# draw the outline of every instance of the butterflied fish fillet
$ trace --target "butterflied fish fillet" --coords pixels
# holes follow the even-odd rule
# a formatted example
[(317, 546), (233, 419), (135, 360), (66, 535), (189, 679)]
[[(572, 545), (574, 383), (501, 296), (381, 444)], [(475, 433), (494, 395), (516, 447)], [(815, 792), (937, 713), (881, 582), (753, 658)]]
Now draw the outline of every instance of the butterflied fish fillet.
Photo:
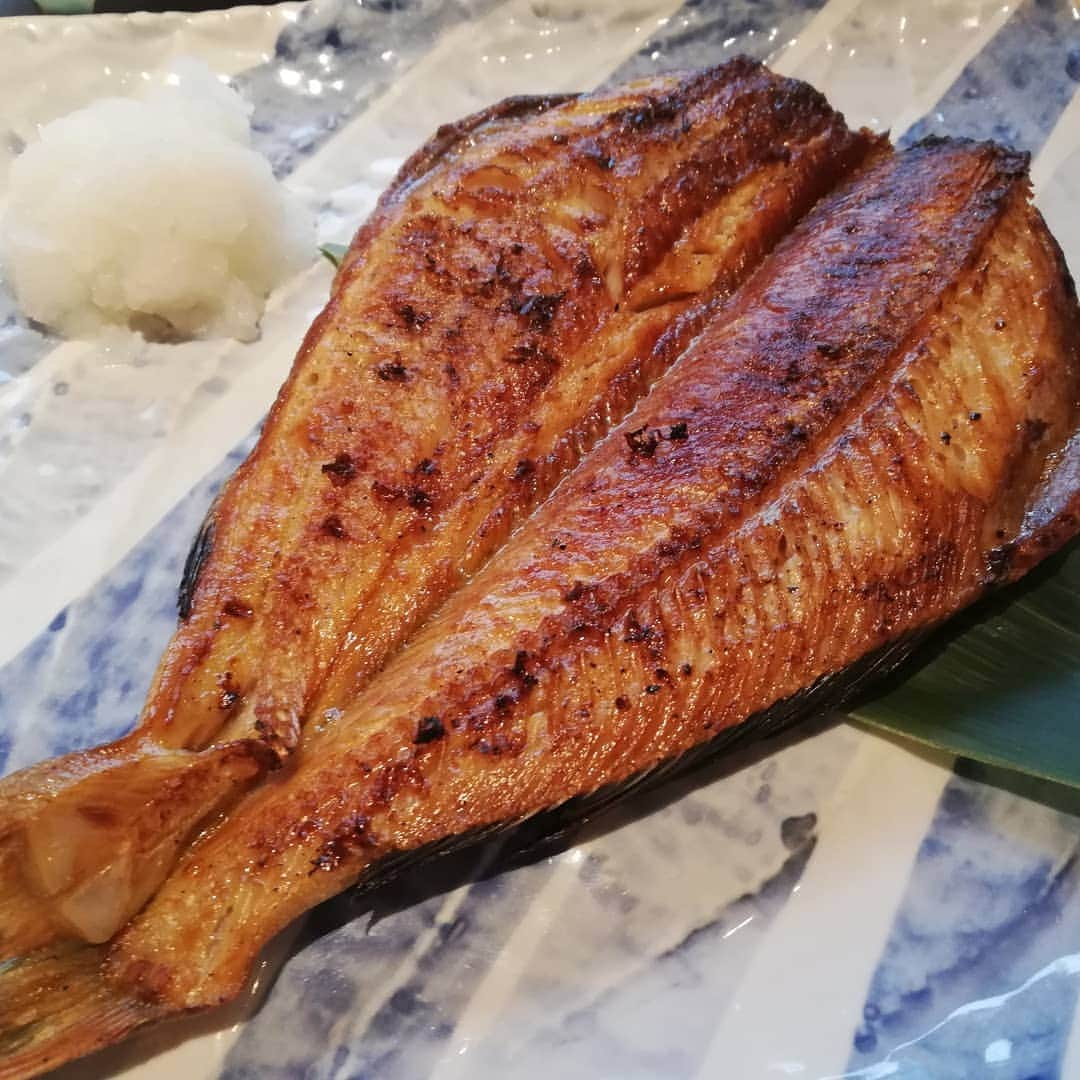
[(0, 782), (0, 960), (65, 937), (105, 941), (146, 901), (196, 826), (296, 748), (305, 720), (331, 718), (463, 579), (478, 568), (597, 438), (618, 421), (795, 220), (880, 142), (850, 131), (816, 91), (740, 59), (709, 71), (655, 78), (595, 96), (510, 100), (442, 131), (407, 163), (355, 240), (252, 454), (225, 489), (193, 550), (181, 598), (182, 621), (160, 664), (139, 727), (120, 742), (47, 763)]
[(462, 587), (365, 689), (336, 697), (337, 719), (307, 732), (287, 771), (245, 796), (222, 823), (193, 844), (150, 902), (107, 947), (28, 959), (0, 977), (7, 998), (30, 1004), (0, 1007), (0, 1031), (32, 1030), (0, 1070), (17, 1076), (87, 1049), (148, 1019), (219, 1003), (238, 992), (260, 946), (297, 914), (379, 869), (382, 860), (529, 815), (644, 774), (741, 723), (754, 722), (868, 657), (936, 624), (1000, 582), (1013, 579), (1076, 533), (1080, 520), (1080, 311), (1059, 251), (1029, 202), (1025, 158), (989, 144), (934, 142), (872, 163), (811, 213), (713, 317), (692, 347), (478, 574)]

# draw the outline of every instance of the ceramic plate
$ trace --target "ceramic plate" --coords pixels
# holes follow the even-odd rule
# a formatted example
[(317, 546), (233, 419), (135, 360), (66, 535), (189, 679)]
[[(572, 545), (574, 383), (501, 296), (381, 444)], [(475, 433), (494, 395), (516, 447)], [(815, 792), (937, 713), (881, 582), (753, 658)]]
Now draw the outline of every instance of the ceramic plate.
[[(69, 1076), (94, 1076), (455, 1080), (526, 1078), (988, 1077), (1015, 1080), (1079, 1077), (1080, 823), (1049, 792), (867, 735), (834, 718), (632, 806), (561, 851), (508, 870), (492, 846), (362, 901), (345, 896), (319, 910), (268, 955), (251, 994), (228, 1012), (153, 1033), (67, 1070)], [(256, 140), (282, 178), (317, 209), (322, 240), (346, 241), (405, 155), (438, 125), (510, 93), (571, 90), (658, 70), (712, 63), (744, 51), (815, 84), (855, 123), (890, 129), (903, 142), (931, 132), (998, 138), (1031, 151), (1037, 199), (1076, 270), (1080, 263), (1080, 10), (1061, 0), (555, 0), (312, 0), (312, 4), (209, 14), (0, 21), (0, 180), (36, 124), (103, 92), (123, 91), (180, 53), (198, 53), (253, 102)], [(175, 618), (174, 593), (185, 551), (217, 487), (242, 458), (306, 327), (328, 293), (330, 267), (317, 261), (273, 297), (259, 342), (150, 345), (121, 334), (95, 343), (57, 341), (24, 324), (7, 294), (0, 294), (0, 762), (5, 771), (118, 734), (132, 723)]]

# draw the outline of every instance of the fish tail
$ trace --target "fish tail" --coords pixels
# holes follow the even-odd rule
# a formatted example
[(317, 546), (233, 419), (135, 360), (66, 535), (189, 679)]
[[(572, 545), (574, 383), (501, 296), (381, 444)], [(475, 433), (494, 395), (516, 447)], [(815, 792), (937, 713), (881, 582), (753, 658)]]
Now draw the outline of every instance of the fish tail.
[(120, 1039), (135, 1028), (157, 1017), (160, 1007), (142, 1002), (111, 985), (104, 971), (105, 950), (104, 946), (64, 946), (0, 963), (0, 1080), (35, 1076)]
[(27, 886), (22, 867), (24, 849), (19, 836), (12, 830), (6, 835), (0, 835), (0, 965), (5, 959), (17, 956), (54, 940), (63, 934), (47, 904), (43, 904)]
[(0, 960), (21, 957), (66, 939), (98, 944), (111, 938), (156, 890), (187, 843), (204, 821), (271, 767), (273, 756), (260, 741), (246, 740), (195, 752), (125, 747), (121, 753), (83, 755), (76, 770), (66, 758), (51, 774), (33, 770), (7, 778), (0, 787), (0, 796), (16, 790), (13, 798), (0, 798), (4, 811), (0, 816)]

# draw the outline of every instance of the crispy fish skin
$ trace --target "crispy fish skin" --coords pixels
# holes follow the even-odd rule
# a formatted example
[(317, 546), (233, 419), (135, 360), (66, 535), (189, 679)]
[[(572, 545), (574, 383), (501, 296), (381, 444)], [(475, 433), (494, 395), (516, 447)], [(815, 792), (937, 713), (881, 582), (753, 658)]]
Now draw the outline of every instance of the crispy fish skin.
[[(171, 710), (170, 732), (179, 727), (176, 712), (214, 700), (209, 728), (219, 723), (218, 681), (227, 667), (237, 696), (230, 731), (251, 719), (290, 745), (292, 726), (330, 667), (351, 694), (426, 614), (475, 568), (607, 425), (631, 406), (647, 377), (678, 353), (678, 343), (659, 340), (670, 327), (685, 341), (701, 314), (677, 318), (704, 289), (727, 293), (799, 214), (864, 152), (870, 140), (850, 134), (817, 93), (747, 62), (704, 73), (656, 80), (621, 95), (531, 106), (526, 102), (453, 138), (435, 161), (409, 165), (351, 251), (258, 449), (215, 515), (215, 540), (193, 595), (192, 611), (152, 693), (147, 717)], [(649, 314), (626, 302), (628, 289), (646, 284), (678, 240), (712, 209), (738, 216), (715, 250), (695, 253), (705, 267), (675, 308)], [(671, 204), (671, 226), (662, 245), (645, 245), (656, 203), (670, 188), (690, 194)], [(171, 677), (210, 642), (197, 679)], [(783, 137), (798, 160), (776, 170), (776, 143)], [(237, 599), (251, 618), (229, 619), (228, 599)], [(207, 739), (196, 722), (185, 738), (200, 746)], [(238, 638), (247, 648), (236, 664)]]
[[(61, 935), (104, 941), (135, 910), (169, 864), (161, 855), (186, 840), (193, 822), (220, 809), (272, 761), (294, 752), (307, 717), (333, 716), (468, 575), (474, 572), (685, 347), (710, 314), (813, 203), (880, 143), (867, 133), (852, 133), (817, 92), (742, 58), (716, 69), (653, 79), (595, 96), (511, 100), (441, 131), (404, 168), (354, 242), (252, 454), (226, 487), (195, 547), (181, 599), (182, 621), (159, 666), (139, 727), (121, 741), (29, 769), (0, 783), (0, 957), (19, 954)], [(163, 833), (103, 829), (80, 859), (68, 859), (51, 821), (130, 817), (129, 799), (112, 815), (106, 789), (136, 786), (143, 763), (172, 750), (177, 782), (195, 804), (156, 815)], [(184, 756), (216, 742), (233, 745), (230, 761), (248, 755), (233, 784), (199, 786), (182, 780), (206, 771), (205, 759)], [(111, 929), (105, 888), (95, 893), (98, 910), (84, 919), (81, 902), (119, 845), (130, 851), (131, 883), (116, 879)], [(31, 869), (52, 859), (69, 867), (48, 885)], [(59, 801), (65, 808), (42, 817), (41, 806)]]
[[(815, 91), (742, 60), (707, 72), (652, 80), (616, 95), (532, 105), (524, 100), (461, 133), (443, 133), (448, 149), (410, 164), (353, 246), (328, 305), (245, 473), (216, 515), (214, 548), (194, 590), (192, 614), (166, 660), (147, 713), (174, 710), (212, 698), (227, 665), (237, 694), (228, 731), (249, 730), (249, 720), (290, 746), (293, 726), (327, 675), (350, 696), (464, 576), (474, 571), (604, 430), (621, 416), (700, 325), (710, 299), (731, 291), (802, 212), (864, 155), (874, 140), (851, 132)], [(168, 676), (187, 661), (189, 633), (201, 650), (209, 632), (212, 642), (199, 670), (211, 686), (174, 685)], [(249, 582), (240, 601), (252, 618), (218, 627), (239, 580)], [(651, 239), (658, 212), (669, 222), (660, 244)], [(679, 295), (655, 282), (661, 270), (679, 282)], [(273, 555), (247, 571), (253, 548)], [(246, 648), (240, 664), (233, 663), (239, 635)]]
[[(1073, 537), (1080, 526), (1080, 309), (1059, 251), (1029, 201), (1025, 157), (989, 144), (934, 142), (879, 161), (812, 212), (629, 416), (333, 724), (309, 733), (286, 773), (246, 797), (221, 825), (194, 845), (148, 906), (110, 946), (99, 972), (84, 983), (114, 1031), (152, 1016), (218, 1004), (238, 992), (258, 948), (296, 915), (356, 881), (383, 857), (529, 815), (655, 767), (887, 645), (934, 625)], [(34, 1044), (0, 1064), (0, 1076), (24, 1075), (71, 1052), (46, 1018)]]

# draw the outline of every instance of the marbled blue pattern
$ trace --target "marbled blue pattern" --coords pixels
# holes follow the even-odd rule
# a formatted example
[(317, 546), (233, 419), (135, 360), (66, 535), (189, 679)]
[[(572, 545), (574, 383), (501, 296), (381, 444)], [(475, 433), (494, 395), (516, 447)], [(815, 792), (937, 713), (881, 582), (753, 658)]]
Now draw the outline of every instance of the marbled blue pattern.
[[(995, 817), (1019, 812), (1020, 800), (1012, 794), (959, 778), (947, 788), (933, 826), (925, 840), (902, 907), (869, 990), (862, 1021), (854, 1035), (853, 1071), (884, 1060), (898, 1066), (897, 1077), (970, 1077), (988, 1067), (987, 1053), (1005, 1053), (1002, 1038), (1008, 1042), (1008, 1059), (994, 1060), (994, 1076), (1009, 1080), (1060, 1077), (1080, 985), (1076, 972), (1054, 974), (994, 1009), (962, 1016), (935, 1030), (952, 1011), (994, 986), (1000, 994), (1019, 986), (1045, 962), (1080, 950), (1080, 872), (1075, 856), (1080, 834), (1074, 799), (1067, 814), (1031, 803), (1031, 829), (1052, 832), (1056, 848), (1050, 851), (1015, 851), (995, 826)], [(997, 139), (1037, 153), (1080, 86), (1080, 70), (1075, 61), (1080, 42), (1076, 8), (1063, 0), (1025, 0), (929, 114), (904, 134), (901, 146), (932, 134)], [(984, 781), (1005, 780), (970, 766)]]
[(932, 134), (997, 140), (1020, 149), (1035, 151), (1043, 144), (1061, 113), (1080, 87), (1080, 26), (1072, 0), (1022, 0), (1004, 27), (972, 61), (934, 109), (902, 135), (900, 145), (908, 145)]
[(135, 723), (158, 658), (175, 626), (177, 585), (190, 544), (218, 488), (250, 451), (254, 436), (248, 437), (90, 591), (53, 617), (46, 631), (0, 670), (0, 717), (18, 717), (18, 723), (5, 724), (0, 739), (0, 774), (25, 766), (41, 758), (81, 748), (121, 735)]
[(743, 54), (766, 61), (803, 28), (812, 15), (823, 6), (824, 0), (694, 0), (672, 15), (663, 30), (652, 36), (643, 48), (613, 74), (610, 81), (642, 77), (655, 72), (684, 69), (715, 64), (736, 55)]
[[(30, 369), (38, 359), (57, 344), (57, 338), (34, 326), (18, 311), (14, 297), (4, 282), (0, 278), (0, 386)], [(4, 454), (3, 437), (0, 434), (0, 456)]]
[[(968, 1003), (993, 992), (1008, 994), (1058, 958), (1080, 955), (1080, 823), (1076, 794), (1022, 781), (1019, 794), (988, 785), (987, 780), (1016, 786), (1017, 778), (971, 765), (948, 785), (933, 823), (924, 841), (863, 1010), (863, 1021), (855, 1035), (852, 1071), (886, 1060), (902, 1064), (901, 1076), (967, 1077), (981, 1075), (989, 1045), (1008, 1039), (1009, 1056), (997, 1062), (993, 1075), (1010, 1080), (1059, 1077), (1080, 989), (1080, 964), (1073, 963), (995, 1007), (950, 1017)], [(1027, 843), (1015, 844), (1015, 836), (1025, 836)], [(1000, 1045), (990, 1056), (1005, 1053)]]
[(423, 56), (439, 36), (455, 25), (481, 16), (499, 0), (353, 0), (327, 0), (305, 6), (297, 23), (280, 36), (273, 61), (241, 74), (235, 81), (238, 89), (256, 107), (252, 120), (254, 145), (269, 158), (277, 175), (285, 176), (320, 147), (343, 123), (361, 110)]

